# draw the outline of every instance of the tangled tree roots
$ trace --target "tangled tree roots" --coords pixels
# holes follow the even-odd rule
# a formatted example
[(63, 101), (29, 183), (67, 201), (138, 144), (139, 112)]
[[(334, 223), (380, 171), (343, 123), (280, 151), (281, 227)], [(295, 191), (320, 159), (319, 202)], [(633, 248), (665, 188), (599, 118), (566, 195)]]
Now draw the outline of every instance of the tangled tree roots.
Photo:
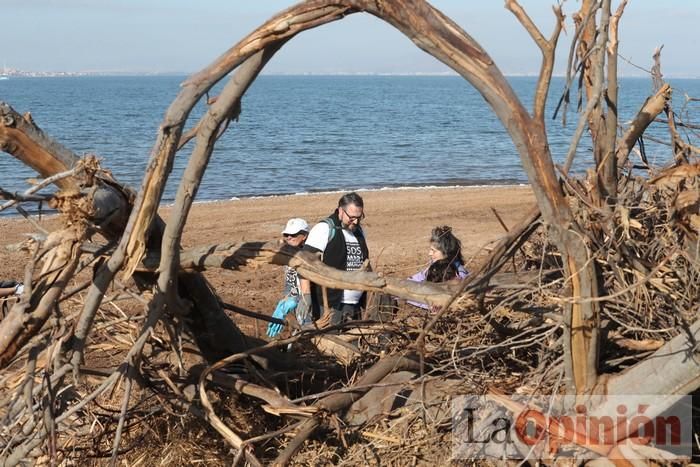
[[(590, 414), (610, 411), (608, 396), (626, 395), (631, 407), (643, 403), (639, 388), (657, 397), (651, 417), (672, 406), (672, 396), (692, 393), (700, 384), (700, 366), (697, 361), (699, 283), (700, 171), (691, 133), (681, 138), (670, 103), (670, 86), (661, 84), (618, 139), (615, 54), (608, 58), (606, 93), (602, 87), (607, 51), (617, 51), (616, 29), (625, 3), (612, 15), (609, 2), (583, 2), (576, 24), (577, 51), (568, 82), (579, 72), (588, 101), (571, 148), (572, 156), (585, 126), (592, 134), (596, 168), (587, 179), (568, 176), (569, 159), (557, 177), (549, 151), (543, 117), (554, 53), (563, 15), (558, 7), (553, 37), (547, 41), (515, 1), (505, 2), (543, 50), (544, 61), (531, 116), (485, 51), (452, 21), (422, 1), (310, 0), (277, 15), (187, 82), (163, 121), (138, 195), (116, 182), (94, 156), (79, 159), (6, 104), (0, 104), (0, 148), (36, 170), (46, 180), (21, 194), (0, 192), (8, 200), (0, 209), (28, 202), (47, 201), (61, 213), (61, 228), (40, 234), (24, 245), (28, 254), (24, 293), (17, 299), (5, 299), (0, 327), (0, 457), (3, 465), (71, 462), (107, 458), (149, 464), (156, 455), (165, 464), (184, 464), (196, 457), (207, 463), (246, 463), (445, 464), (452, 458), (455, 422), (451, 405), (457, 395), (488, 396), (493, 414), (545, 416), (540, 410), (509, 399), (505, 394), (538, 395), (571, 394)], [(208, 245), (182, 251), (179, 239), (216, 140), (240, 112), (242, 95), (273, 54), (297, 33), (362, 10), (387, 21), (470, 81), (485, 97), (517, 145), (538, 205), (507, 233), (463, 284), (418, 284), (365, 271), (349, 273), (327, 268), (316, 256), (264, 243)], [(266, 343), (242, 334), (224, 309), (246, 312), (234, 305), (224, 305), (201, 273), (204, 269), (235, 269), (260, 261), (295, 267), (301, 275), (327, 287), (362, 289), (375, 296), (362, 321), (303, 331)], [(603, 458), (626, 466), (632, 433), (611, 438), (582, 440), (573, 429), (555, 432), (549, 448), (563, 446), (577, 459)], [(628, 160), (635, 143), (662, 110), (671, 131), (672, 164), (663, 170), (650, 166), (642, 156), (644, 176)], [(156, 212), (175, 154), (193, 139), (196, 143), (167, 223)], [(183, 129), (191, 109), (216, 83), (235, 70), (230, 80), (193, 129)], [(390, 307), (381, 297), (386, 295), (429, 303), (433, 313)], [(651, 447), (637, 449), (637, 457), (683, 461)], [(514, 442), (508, 454), (520, 459), (534, 453), (526, 446)], [(53, 182), (60, 191), (43, 196), (40, 190)]]

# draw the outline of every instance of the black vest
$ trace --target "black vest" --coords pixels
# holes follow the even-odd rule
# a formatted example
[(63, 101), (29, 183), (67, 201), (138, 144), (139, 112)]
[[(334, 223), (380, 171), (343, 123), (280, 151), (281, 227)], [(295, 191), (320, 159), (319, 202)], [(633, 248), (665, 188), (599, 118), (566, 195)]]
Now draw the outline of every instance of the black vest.
[[(347, 249), (345, 239), (342, 230), (342, 224), (339, 218), (337, 208), (334, 213), (322, 221), (328, 223), (330, 228), (328, 242), (322, 256), (322, 263), (340, 270), (347, 270)], [(316, 320), (321, 316), (321, 312), (323, 308), (322, 288), (312, 282), (312, 303), (314, 316)], [(343, 294), (343, 289), (327, 289), (327, 294), (329, 307), (336, 307), (342, 302)], [(365, 260), (369, 257), (367, 244), (361, 227), (358, 225), (356, 230), (353, 233), (357, 238)], [(306, 244), (304, 250), (315, 252), (321, 251)]]

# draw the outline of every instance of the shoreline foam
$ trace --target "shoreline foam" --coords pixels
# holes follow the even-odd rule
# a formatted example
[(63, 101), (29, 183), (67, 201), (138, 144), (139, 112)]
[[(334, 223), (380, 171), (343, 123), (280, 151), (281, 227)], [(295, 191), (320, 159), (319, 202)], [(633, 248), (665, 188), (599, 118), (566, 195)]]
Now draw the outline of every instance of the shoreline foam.
[[(524, 183), (505, 183), (503, 184), (448, 185), (409, 185), (355, 188), (297, 192), (291, 193), (280, 193), (260, 195), (244, 195), (225, 198), (195, 200), (193, 205), (201, 205), (239, 201), (250, 200), (259, 200), (310, 196), (319, 195), (328, 195), (344, 193), (354, 191), (362, 193), (384, 192), (395, 191), (410, 191), (470, 189), (478, 190), (491, 189), (526, 188), (531, 185)], [(20, 219), (24, 217), (20, 214), (6, 211), (0, 212), (0, 219)], [(42, 217), (51, 217), (59, 215), (55, 210), (42, 209)], [(161, 202), (158, 208), (171, 208), (175, 203), (171, 201), (169, 202)], [(32, 215), (36, 215), (36, 211), (32, 210), (26, 211)]]

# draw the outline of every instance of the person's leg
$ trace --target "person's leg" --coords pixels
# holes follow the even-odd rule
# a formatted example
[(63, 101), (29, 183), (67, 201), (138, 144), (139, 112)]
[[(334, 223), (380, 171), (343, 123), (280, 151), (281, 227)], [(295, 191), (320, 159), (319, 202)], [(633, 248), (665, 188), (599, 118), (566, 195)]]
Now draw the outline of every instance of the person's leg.
[(357, 320), (360, 318), (360, 308), (359, 304), (350, 304), (342, 303), (330, 309), (331, 316), (330, 323), (331, 326), (336, 326), (348, 321)]
[(398, 303), (396, 298), (388, 294), (373, 293), (370, 300), (368, 300), (366, 308), (362, 314), (362, 319), (387, 323), (391, 321), (398, 308)]
[(342, 318), (343, 322), (351, 321), (360, 319), (360, 304), (343, 304), (343, 316)]
[(329, 311), (330, 315), (330, 326), (336, 326), (344, 322), (344, 307), (347, 305), (340, 303), (336, 307), (332, 307)]

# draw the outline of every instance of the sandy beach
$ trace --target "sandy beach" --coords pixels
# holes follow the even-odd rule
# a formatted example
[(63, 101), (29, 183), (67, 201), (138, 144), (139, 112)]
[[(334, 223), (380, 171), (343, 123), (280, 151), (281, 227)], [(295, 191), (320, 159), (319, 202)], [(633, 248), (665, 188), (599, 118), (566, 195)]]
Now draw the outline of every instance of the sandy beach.
[[(509, 227), (522, 217), (535, 201), (530, 188), (521, 186), (499, 187), (463, 187), (392, 189), (360, 192), (365, 202), (366, 218), (363, 222), (370, 250), (370, 259), (375, 270), (399, 277), (407, 277), (427, 263), (428, 240), (432, 227), (439, 225), (450, 225), (463, 244), (463, 253), (468, 263), (473, 263), (487, 253), (490, 244), (504, 234), (504, 230), (491, 209), (495, 209)], [(248, 241), (267, 241), (278, 239), (287, 219), (291, 217), (301, 217), (313, 224), (333, 211), (342, 193), (323, 193), (246, 199), (196, 204), (191, 212), (183, 240), (183, 247), (221, 243)], [(255, 311), (271, 313), (282, 289), (282, 274), (279, 266), (265, 265), (255, 268), (243, 268), (237, 271), (210, 271), (205, 274), (224, 301)], [(3, 247), (0, 251), (1, 277), (21, 280), (28, 257), (26, 252), (10, 251), (4, 246), (15, 244), (25, 239), (27, 234), (36, 231), (26, 219), (10, 219), (0, 219), (0, 235)], [(55, 229), (60, 224), (56, 215), (41, 219), (41, 225), (48, 230)], [(169, 208), (164, 207), (161, 214), (167, 219)]]

